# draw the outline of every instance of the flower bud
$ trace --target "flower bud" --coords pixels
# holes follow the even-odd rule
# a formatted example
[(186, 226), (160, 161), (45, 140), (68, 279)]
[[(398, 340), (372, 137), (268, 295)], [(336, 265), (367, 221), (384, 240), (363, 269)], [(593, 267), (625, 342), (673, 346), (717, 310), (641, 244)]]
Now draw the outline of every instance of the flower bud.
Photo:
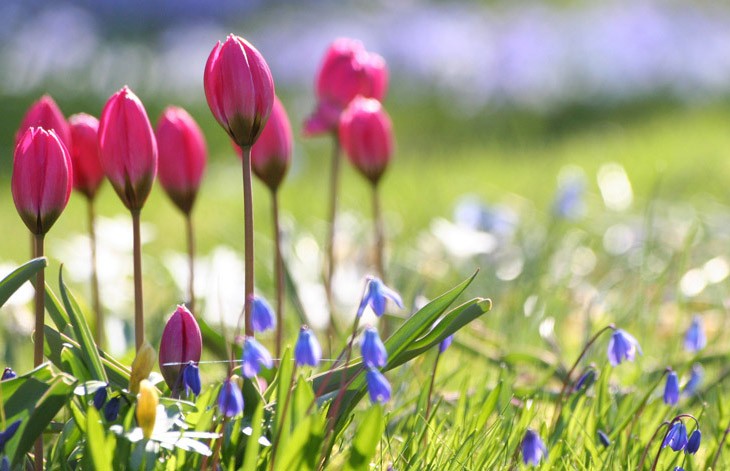
[(102, 167), (116, 192), (126, 207), (131, 210), (138, 210), (142, 208), (150, 192), (157, 170), (158, 154), (156, 140), (145, 109), (141, 101), (126, 85), (108, 100), (102, 112), (99, 127), (99, 147)]
[(196, 396), (200, 395), (201, 390), (202, 386), (198, 366), (194, 362), (190, 361), (185, 366), (183, 372), (183, 385), (187, 395), (188, 391), (190, 391)]
[(250, 147), (254, 144), (262, 131), (272, 109), (274, 98), (274, 83), (268, 65), (259, 51), (243, 38), (230, 34), (224, 43), (218, 42), (211, 52), (206, 64), (204, 75), (204, 86), (207, 102), (216, 120), (240, 147)]
[(362, 357), (364, 362), (367, 367), (383, 367), (387, 364), (388, 354), (386, 349), (378, 334), (377, 330), (373, 327), (367, 327), (364, 332), (361, 348)]
[(104, 172), (101, 165), (98, 143), (98, 131), (99, 121), (94, 117), (84, 113), (80, 113), (70, 116), (69, 122), (72, 139), (72, 144), (69, 150), (73, 166), (73, 187), (88, 198), (93, 198), (104, 178)]
[(136, 394), (139, 390), (140, 382), (149, 376), (156, 360), (156, 354), (153, 348), (149, 343), (145, 341), (137, 352), (136, 356), (132, 363), (129, 384), (129, 389), (131, 393)]
[(68, 202), (72, 186), (72, 164), (67, 150), (54, 131), (30, 127), (25, 133), (15, 149), (11, 187), (14, 201), (21, 218), (31, 232), (38, 235), (46, 233), (58, 218)]
[(348, 156), (351, 163), (367, 178), (374, 184), (378, 182), (391, 158), (393, 151), (393, 136), (391, 120), (378, 100), (365, 98), (360, 96), (354, 99), (343, 113), (339, 124), (339, 135), (341, 143)]
[(270, 329), (274, 329), (276, 325), (276, 317), (272, 308), (264, 298), (257, 296), (253, 296), (251, 303), (252, 303), (251, 314), (251, 321), (254, 332), (263, 332)]
[(109, 399), (104, 407), (104, 416), (107, 422), (112, 422), (116, 420), (118, 416), (121, 404), (119, 395)]
[(157, 407), (159, 403), (159, 396), (155, 388), (152, 383), (145, 379), (140, 382), (137, 397), (136, 416), (139, 427), (142, 429), (144, 438), (149, 440), (154, 429), (157, 411)]
[(287, 171), (291, 160), (292, 148), (292, 129), (285, 109), (277, 97), (275, 97), (271, 114), (259, 138), (251, 150), (252, 159), (251, 163), (254, 174), (268, 186), (272, 191), (276, 191)]
[(307, 365), (315, 367), (321, 362), (322, 352), (321, 347), (314, 334), (307, 326), (302, 326), (295, 346), (294, 355), (296, 364), (300, 366)]
[(12, 379), (17, 377), (17, 375), (12, 368), (8, 367), (6, 367), (3, 372), (1, 377), (0, 380), (4, 381), (7, 380)]
[(40, 127), (49, 131), (53, 129), (61, 142), (70, 150), (72, 142), (72, 137), (69, 125), (60, 109), (52, 97), (48, 95), (44, 95), (30, 106), (23, 118), (15, 137), (15, 146), (19, 143), (28, 128), (33, 127)]
[(244, 406), (244, 402), (241, 390), (236, 381), (232, 378), (228, 378), (224, 382), (221, 388), (218, 399), (218, 404), (220, 412), (226, 417), (233, 417), (243, 412)]
[(197, 322), (188, 309), (180, 305), (168, 320), (164, 328), (160, 344), (159, 359), (160, 370), (169, 388), (174, 391), (179, 389), (182, 384), (179, 376), (185, 364), (192, 361), (197, 364), (200, 360), (202, 348), (202, 335)]
[(369, 368), (366, 373), (366, 379), (369, 395), (372, 403), (384, 403), (389, 401), (391, 397), (391, 386), (383, 374), (375, 368)]
[(191, 211), (206, 166), (207, 154), (205, 139), (201, 130), (193, 118), (182, 108), (170, 106), (164, 110), (157, 124), (156, 133), (159, 155), (158, 170), (159, 180), (165, 191), (172, 201), (183, 213), (187, 214)]

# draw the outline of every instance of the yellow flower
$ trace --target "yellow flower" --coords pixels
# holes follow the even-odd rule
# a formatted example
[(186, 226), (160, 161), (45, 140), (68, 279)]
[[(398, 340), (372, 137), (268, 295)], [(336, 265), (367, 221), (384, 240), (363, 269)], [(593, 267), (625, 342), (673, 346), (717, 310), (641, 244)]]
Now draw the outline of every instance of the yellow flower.
[(159, 397), (156, 389), (148, 380), (144, 379), (139, 383), (139, 392), (137, 396), (136, 416), (138, 424), (142, 430), (145, 438), (148, 439), (151, 437), (154, 427), (156, 418), (157, 408), (159, 401)]
[(140, 382), (148, 377), (151, 372), (153, 367), (156, 362), (156, 353), (153, 347), (148, 342), (144, 342), (138, 351), (136, 356), (132, 364), (129, 385), (129, 389), (131, 393), (136, 394), (139, 390)]

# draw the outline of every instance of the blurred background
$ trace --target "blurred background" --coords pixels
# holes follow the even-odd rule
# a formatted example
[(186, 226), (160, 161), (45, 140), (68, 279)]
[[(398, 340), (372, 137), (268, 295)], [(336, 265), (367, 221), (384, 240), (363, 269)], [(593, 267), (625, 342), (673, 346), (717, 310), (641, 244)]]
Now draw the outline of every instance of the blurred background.
[[(214, 43), (232, 32), (247, 38), (263, 53), (272, 70), (279, 95), (289, 112), (296, 136), (294, 165), (281, 193), (292, 254), (316, 250), (324, 238), (330, 145), (328, 138), (301, 139), (301, 122), (314, 107), (313, 80), (326, 46), (338, 36), (355, 37), (387, 60), (392, 83), (385, 104), (393, 118), (398, 146), (392, 166), (382, 184), (393, 265), (439, 280), (449, 267), (422, 266), (412, 248), (437, 216), (450, 217), (465, 195), (482, 202), (518, 208), (523, 218), (548, 219), (565, 178), (581, 181), (582, 191), (612, 209), (641, 211), (648, 198), (684, 199), (700, 207), (724, 208), (730, 201), (726, 188), (730, 175), (730, 4), (698, 0), (534, 1), (259, 1), (217, 0), (215, 9), (201, 0), (5, 0), (0, 3), (0, 191), (0, 227), (4, 228), (0, 262), (7, 269), (27, 259), (28, 237), (11, 201), (9, 186), (14, 135), (25, 109), (43, 93), (51, 94), (67, 116), (82, 111), (98, 116), (106, 99), (126, 83), (145, 103), (153, 125), (166, 104), (186, 106), (205, 131), (210, 151), (210, 167), (197, 204), (198, 244), (212, 286), (204, 287), (217, 316), (242, 302), (237, 276), (243, 243), (242, 202), (238, 164), (227, 138), (207, 110), (202, 85), (203, 66)], [(146, 301), (153, 316), (170, 312), (185, 284), (183, 222), (157, 186), (141, 216), (146, 228), (145, 268), (152, 275)], [(101, 281), (108, 309), (124, 318), (131, 309), (131, 292), (116, 283), (132, 275), (127, 213), (107, 184), (100, 194), (101, 261), (108, 271)], [(76, 195), (48, 238), (52, 274), (64, 260), (79, 291), (86, 297), (85, 202)], [(369, 188), (350, 168), (345, 169), (341, 203), (350, 232), (368, 234)], [(260, 283), (269, 295), (269, 201), (263, 186), (256, 186), (257, 244)], [(363, 268), (353, 269), (347, 296), (358, 296)], [(219, 272), (236, 273), (223, 280)], [(178, 287), (156, 291), (156, 285)]]

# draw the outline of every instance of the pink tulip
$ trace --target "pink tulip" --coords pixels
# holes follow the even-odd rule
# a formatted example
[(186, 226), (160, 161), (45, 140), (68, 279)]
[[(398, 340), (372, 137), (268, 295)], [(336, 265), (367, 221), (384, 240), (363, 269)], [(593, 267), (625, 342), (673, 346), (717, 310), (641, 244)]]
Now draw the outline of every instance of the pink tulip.
[(102, 166), (107, 177), (124, 204), (131, 210), (141, 209), (151, 189), (157, 170), (157, 146), (155, 137), (144, 107), (139, 99), (126, 85), (108, 100), (102, 112), (99, 127), (99, 147)]
[(378, 54), (367, 52), (360, 41), (345, 38), (341, 38), (334, 41), (327, 51), (319, 71), (316, 84), (318, 104), (314, 114), (307, 119), (304, 129), (305, 135), (313, 135), (330, 132), (336, 132), (340, 114), (357, 95), (383, 100), (387, 90), (388, 76), (385, 60)]
[(52, 97), (48, 95), (44, 95), (29, 107), (20, 125), (15, 137), (15, 144), (16, 146), (29, 127), (41, 127), (47, 130), (54, 130), (61, 142), (65, 145), (67, 149), (71, 149), (71, 133), (69, 125), (60, 109)]
[(206, 166), (207, 154), (205, 139), (201, 130), (193, 118), (182, 108), (171, 106), (165, 109), (157, 124), (156, 133), (159, 151), (159, 180), (168, 195), (183, 213), (187, 214), (191, 211)]
[(41, 128), (29, 127), (15, 148), (11, 186), (13, 198), (17, 209), (23, 221), (32, 233), (43, 236), (48, 231), (60, 215), (68, 202), (72, 186), (72, 163), (66, 148), (53, 130), (47, 131)]
[(340, 140), (352, 164), (367, 178), (374, 184), (377, 183), (391, 158), (393, 150), (393, 136), (391, 120), (379, 101), (359, 96), (353, 100), (343, 113), (339, 127), (339, 134)]
[(204, 75), (204, 87), (208, 104), (215, 118), (237, 144), (242, 147), (251, 147), (262, 131), (272, 109), (274, 98), (274, 83), (268, 65), (259, 51), (243, 38), (230, 34), (224, 43), (218, 42), (212, 51), (206, 64)]
[(104, 178), (104, 172), (101, 166), (98, 143), (98, 131), (99, 121), (94, 117), (83, 112), (69, 117), (69, 122), (72, 140), (72, 145), (69, 150), (73, 166), (73, 187), (88, 198), (93, 198)]
[(163, 331), (159, 351), (159, 366), (165, 380), (172, 391), (179, 390), (182, 383), (179, 376), (185, 364), (191, 361), (197, 364), (200, 360), (202, 348), (202, 335), (197, 322), (192, 314), (183, 306), (178, 306), (166, 324)]
[(291, 160), (292, 148), (292, 129), (285, 109), (279, 99), (275, 97), (274, 105), (269, 119), (257, 142), (252, 148), (252, 169), (256, 176), (264, 182), (272, 191), (276, 191), (287, 171)]

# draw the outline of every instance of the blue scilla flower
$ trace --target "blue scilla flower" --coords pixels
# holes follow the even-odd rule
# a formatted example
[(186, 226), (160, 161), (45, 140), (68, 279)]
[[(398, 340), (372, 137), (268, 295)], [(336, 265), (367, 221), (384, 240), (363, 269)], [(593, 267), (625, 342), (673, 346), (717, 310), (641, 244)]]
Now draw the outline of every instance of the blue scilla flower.
[(676, 372), (670, 371), (667, 376), (663, 397), (664, 403), (670, 405), (674, 405), (678, 403), (680, 394), (678, 378)]
[(669, 446), (676, 452), (681, 451), (687, 444), (687, 434), (685, 425), (680, 421), (676, 421), (671, 427), (662, 444), (662, 448)]
[(11, 471), (10, 461), (8, 457), (7, 456), (3, 456), (1, 461), (0, 459), (0, 471)]
[(190, 361), (185, 366), (183, 370), (183, 385), (185, 389), (186, 395), (191, 391), (196, 396), (200, 395), (201, 389), (201, 381), (198, 366), (194, 362)]
[(94, 394), (93, 399), (93, 405), (97, 410), (101, 410), (105, 403), (107, 398), (107, 387), (105, 386), (97, 389)]
[(104, 417), (108, 422), (112, 422), (116, 420), (118, 416), (121, 404), (119, 396), (115, 396), (110, 399), (109, 400), (104, 407)]
[(584, 204), (583, 199), (585, 191), (585, 184), (583, 178), (574, 177), (560, 186), (558, 190), (557, 194), (553, 203), (553, 213), (557, 216), (564, 219), (576, 219), (580, 217), (584, 210)]
[(363, 339), (361, 346), (361, 351), (364, 362), (366, 366), (376, 368), (383, 368), (387, 363), (388, 355), (385, 347), (378, 334), (377, 330), (373, 327), (368, 327), (364, 330)]
[(251, 321), (254, 332), (263, 332), (270, 329), (274, 329), (276, 325), (276, 318), (273, 310), (266, 300), (258, 296), (254, 296), (252, 300), (251, 317)]
[(579, 391), (584, 388), (587, 390), (595, 381), (596, 377), (596, 371), (593, 367), (589, 367), (579, 378), (576, 382), (573, 388), (575, 392)]
[(4, 431), (0, 432), (0, 453), (4, 453), (4, 448), (8, 441), (11, 440), (17, 431), (21, 424), (21, 420), (17, 420), (10, 424)]
[(232, 378), (228, 378), (224, 382), (221, 388), (218, 399), (218, 406), (221, 413), (225, 416), (230, 418), (242, 413), (244, 408), (244, 400), (240, 389), (236, 381)]
[(6, 367), (3, 372), (2, 376), (0, 380), (5, 380), (12, 379), (17, 377), (17, 374), (10, 367)]
[(685, 334), (684, 343), (685, 350), (689, 352), (696, 352), (701, 350), (706, 346), (707, 340), (705, 334), (702, 320), (700, 316), (695, 315), (690, 326)]
[(685, 385), (683, 391), (684, 395), (691, 396), (696, 394), (698, 388), (702, 381), (704, 375), (704, 371), (700, 363), (695, 363), (692, 367), (690, 375), (690, 378)]
[(446, 351), (451, 345), (453, 341), (453, 334), (443, 339), (439, 344), (439, 353), (442, 353)]
[(389, 382), (381, 372), (374, 368), (369, 368), (366, 374), (367, 385), (370, 398), (373, 403), (384, 403), (389, 401), (391, 397), (391, 387)]
[(611, 445), (611, 441), (606, 433), (601, 430), (598, 430), (597, 433), (599, 440), (600, 443), (605, 447), (607, 447)]
[(701, 433), (699, 429), (695, 429), (690, 435), (685, 448), (685, 453), (690, 454), (695, 454), (699, 449), (701, 442)]
[(321, 347), (313, 332), (305, 325), (301, 327), (299, 335), (295, 346), (294, 353), (295, 361), (297, 365), (302, 366), (307, 365), (315, 367), (319, 365), (322, 355)]
[(547, 455), (547, 450), (545, 444), (536, 432), (528, 428), (521, 443), (522, 458), (524, 463), (527, 464), (538, 465), (542, 458)]
[(363, 313), (365, 308), (368, 304), (378, 317), (380, 318), (385, 312), (387, 298), (393, 301), (399, 308), (403, 308), (402, 299), (398, 293), (385, 285), (382, 281), (374, 277), (368, 277), (368, 284), (364, 295), (358, 308), (357, 315), (359, 318)]
[(258, 374), (263, 366), (269, 369), (273, 367), (273, 360), (267, 349), (252, 337), (246, 337), (243, 348), (242, 359), (242, 370), (244, 377), (251, 378)]
[(616, 329), (613, 333), (608, 345), (608, 359), (612, 366), (616, 366), (624, 360), (633, 361), (635, 358), (637, 351), (641, 355), (641, 350), (637, 340), (632, 336), (621, 329)]

